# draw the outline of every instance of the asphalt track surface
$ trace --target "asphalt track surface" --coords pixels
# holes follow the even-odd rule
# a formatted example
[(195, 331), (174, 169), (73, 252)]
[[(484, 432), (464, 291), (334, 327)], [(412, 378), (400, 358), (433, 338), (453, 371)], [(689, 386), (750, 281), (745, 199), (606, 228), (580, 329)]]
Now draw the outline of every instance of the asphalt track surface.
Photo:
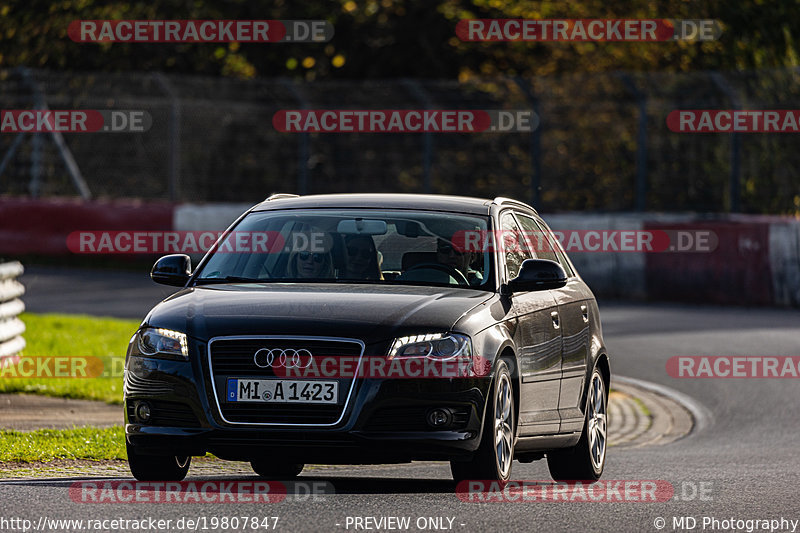
[[(410, 517), (409, 531), (419, 531), (416, 520), (427, 517), (444, 517), (444, 526), (456, 531), (659, 531), (690, 530), (691, 520), (676, 528), (673, 520), (691, 516), (697, 521), (693, 531), (732, 531), (763, 530), (763, 524), (745, 520), (800, 520), (800, 502), (798, 498), (800, 427), (800, 382), (796, 379), (674, 379), (664, 369), (668, 358), (675, 355), (800, 355), (800, 312), (788, 310), (732, 308), (656, 304), (601, 304), (602, 321), (614, 373), (666, 386), (690, 398), (700, 418), (694, 433), (668, 445), (610, 449), (603, 480), (663, 480), (674, 486), (674, 495), (668, 502), (597, 502), (587, 501), (471, 503), (459, 499), (445, 463), (418, 463), (390, 466), (329, 467), (304, 472), (299, 479), (305, 482), (323, 482), (331, 493), (308, 497), (302, 488), (289, 489), (289, 496), (280, 503), (85, 504), (71, 501), (69, 485), (87, 478), (28, 480), (0, 483), (0, 527), (4, 518), (27, 518), (37, 525), (39, 518), (96, 519), (173, 519), (173, 526), (179, 518), (251, 516), (279, 518), (275, 531), (365, 531), (355, 527), (355, 517)], [(58, 282), (46, 272), (28, 271), (29, 309), (33, 311), (81, 312), (141, 317), (162, 288), (137, 281), (135, 275), (118, 274), (113, 283), (95, 274), (65, 273)], [(526, 465), (515, 463), (512, 478), (519, 480), (549, 480), (544, 460)], [(195, 477), (190, 473), (189, 480), (229, 480), (225, 476)], [(38, 286), (55, 296), (48, 308), (48, 297), (38, 294)], [(702, 484), (707, 492), (702, 498), (695, 490)], [(70, 291), (85, 298), (67, 298), (65, 293)], [(703, 522), (704, 517), (718, 519), (718, 523)], [(271, 527), (239, 531), (272, 531)], [(122, 300), (113, 284), (121, 284)], [(81, 531), (75, 527), (48, 530)], [(775, 531), (793, 531), (792, 525)], [(107, 287), (101, 294), (95, 288)]]

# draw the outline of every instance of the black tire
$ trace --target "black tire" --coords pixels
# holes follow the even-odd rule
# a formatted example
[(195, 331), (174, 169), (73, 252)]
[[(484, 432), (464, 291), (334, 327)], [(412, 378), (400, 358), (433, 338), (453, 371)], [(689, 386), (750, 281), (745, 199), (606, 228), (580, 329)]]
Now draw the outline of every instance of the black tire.
[[(451, 472), (455, 481), (472, 480), (487, 480), (505, 482), (510, 479), (513, 461), (513, 452), (515, 429), (514, 394), (512, 380), (507, 363), (501, 359), (497, 364), (495, 375), (490, 392), (491, 396), (485, 412), (481, 442), (472, 459), (468, 461), (451, 461)], [(502, 430), (502, 436), (497, 433)], [(503, 452), (498, 452), (499, 447)], [(501, 407), (501, 413), (497, 412)]]
[(255, 473), (264, 478), (269, 479), (274, 479), (283, 480), (292, 479), (298, 476), (302, 471), (305, 465), (300, 463), (280, 463), (263, 459), (260, 459), (251, 461), (251, 466)]
[(184, 479), (189, 469), (191, 461), (191, 456), (180, 456), (141, 455), (136, 452), (134, 447), (126, 443), (129, 467), (134, 477), (140, 481), (180, 481)]
[(608, 395), (604, 381), (599, 371), (594, 369), (587, 391), (585, 420), (581, 436), (577, 444), (573, 447), (547, 452), (547, 459), (549, 470), (553, 479), (557, 481), (597, 481), (601, 476), (604, 469), (607, 445), (606, 431), (607, 427), (607, 405)]

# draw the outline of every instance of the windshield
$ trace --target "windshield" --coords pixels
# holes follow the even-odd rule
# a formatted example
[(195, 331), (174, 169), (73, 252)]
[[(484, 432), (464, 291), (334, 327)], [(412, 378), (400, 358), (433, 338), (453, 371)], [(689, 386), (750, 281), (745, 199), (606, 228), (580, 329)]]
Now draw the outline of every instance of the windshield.
[(393, 211), (316, 209), (304, 210), (252, 212), (217, 244), (195, 278), (195, 283), (246, 282), (291, 282), (407, 284), (489, 289), (492, 279), (492, 253), (471, 250), (464, 246), (466, 233), (486, 234), (488, 218), (452, 213), (400, 210)]

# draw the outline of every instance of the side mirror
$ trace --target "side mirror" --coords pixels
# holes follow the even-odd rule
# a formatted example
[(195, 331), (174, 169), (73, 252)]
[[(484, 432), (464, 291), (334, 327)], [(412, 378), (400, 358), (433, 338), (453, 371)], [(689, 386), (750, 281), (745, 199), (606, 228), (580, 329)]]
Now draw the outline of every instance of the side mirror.
[(553, 261), (541, 259), (526, 259), (522, 264), (517, 277), (509, 281), (508, 286), (511, 292), (521, 292), (554, 289), (565, 286), (567, 282), (567, 275), (561, 265)]
[(184, 286), (191, 276), (191, 260), (188, 255), (180, 254), (170, 254), (162, 257), (156, 261), (151, 271), (151, 279), (157, 283), (167, 285), (180, 287)]

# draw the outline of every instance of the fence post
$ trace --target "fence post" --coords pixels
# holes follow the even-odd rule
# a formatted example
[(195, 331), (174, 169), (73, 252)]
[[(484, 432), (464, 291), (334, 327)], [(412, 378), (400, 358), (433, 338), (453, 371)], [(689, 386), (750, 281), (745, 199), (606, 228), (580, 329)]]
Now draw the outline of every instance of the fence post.
[(538, 119), (538, 125), (530, 132), (529, 139), (529, 153), (531, 161), (531, 196), (530, 201), (532, 206), (536, 209), (541, 209), (541, 134), (542, 122), (539, 107), (539, 100), (528, 85), (520, 76), (513, 79), (515, 83), (525, 95)]
[[(297, 194), (301, 195), (308, 194), (308, 167), (310, 155), (310, 141), (309, 132), (304, 131), (299, 133), (298, 150), (298, 159), (297, 164), (298, 168), (297, 181)], [(289, 90), (300, 106), (302, 110), (310, 109), (310, 105), (300, 86), (295, 82), (293, 83), (285, 78), (281, 78), (281, 84)]]
[(25, 325), (17, 316), (25, 310), (24, 303), (19, 298), (24, 292), (24, 286), (16, 280), (24, 271), (22, 264), (16, 261), (0, 263), (0, 368), (10, 363), (15, 365), (19, 354), (24, 348), (26, 344), (22, 335), (25, 330)]
[(42, 133), (34, 132), (32, 135), (32, 140), (31, 163), (30, 168), (31, 176), (28, 188), (32, 198), (37, 198), (41, 189), (42, 157), (42, 152), (43, 144)]
[[(733, 130), (730, 134), (731, 143), (730, 158), (729, 193), (729, 212), (738, 213), (741, 209), (740, 204), (741, 190), (740, 163), (741, 135)], [(713, 83), (730, 99), (732, 110), (736, 110), (741, 109), (741, 103), (736, 93), (718, 71), (710, 74)]]
[[(423, 132), (423, 192), (428, 193), (432, 192), (431, 173), (433, 150), (433, 137), (430, 131)], [(401, 82), (417, 100), (419, 100), (425, 109), (432, 109), (433, 104), (429, 96), (422, 87), (417, 80), (405, 78)]]
[(638, 89), (638, 88), (628, 74), (622, 73), (619, 76), (630, 93), (633, 95), (637, 102), (639, 116), (638, 121), (636, 163), (635, 210), (640, 212), (646, 210), (647, 178), (647, 94)]
[(170, 148), (169, 175), (169, 182), (168, 189), (169, 199), (174, 202), (179, 199), (179, 191), (181, 168), (180, 154), (181, 150), (180, 125), (180, 101), (177, 94), (162, 72), (154, 73), (154, 78), (171, 101), (170, 108), (169, 126)]

